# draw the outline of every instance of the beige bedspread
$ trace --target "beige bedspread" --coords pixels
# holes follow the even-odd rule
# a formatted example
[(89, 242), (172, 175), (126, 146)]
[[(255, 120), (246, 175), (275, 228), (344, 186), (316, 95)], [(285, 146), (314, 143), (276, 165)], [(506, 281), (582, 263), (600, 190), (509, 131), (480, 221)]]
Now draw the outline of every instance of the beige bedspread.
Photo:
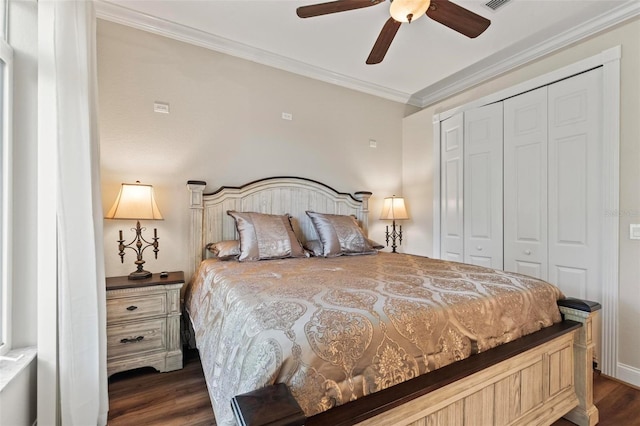
[(414, 377), (538, 330), (561, 320), (555, 301), (563, 296), (558, 289), (550, 284), (525, 276), (468, 265), (403, 254), (380, 253), (376, 255), (329, 258), (287, 259), (241, 263), (234, 261), (207, 260), (202, 263), (189, 288), (186, 304), (195, 332), (204, 372), (218, 425), (234, 424), (230, 403), (232, 396), (278, 382), (287, 383), (307, 416), (311, 415)]

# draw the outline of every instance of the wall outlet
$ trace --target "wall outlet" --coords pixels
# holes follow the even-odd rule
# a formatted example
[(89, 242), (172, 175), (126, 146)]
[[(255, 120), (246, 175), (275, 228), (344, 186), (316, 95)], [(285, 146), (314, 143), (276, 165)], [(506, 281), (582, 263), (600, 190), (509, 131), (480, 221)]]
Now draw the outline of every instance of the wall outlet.
[(291, 121), (292, 119), (292, 114), (290, 113), (283, 112), (282, 115), (282, 119)]

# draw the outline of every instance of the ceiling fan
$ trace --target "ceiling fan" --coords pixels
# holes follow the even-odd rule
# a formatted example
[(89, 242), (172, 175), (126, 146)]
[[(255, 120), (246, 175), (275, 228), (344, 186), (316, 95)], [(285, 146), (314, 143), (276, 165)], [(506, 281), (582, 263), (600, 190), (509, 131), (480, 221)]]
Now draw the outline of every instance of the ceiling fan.
[[(475, 38), (487, 29), (491, 21), (447, 0), (391, 0), (390, 17), (384, 25), (366, 61), (367, 64), (377, 64), (383, 60), (401, 24), (406, 22), (410, 23), (425, 14), (434, 20), (470, 38)], [(296, 13), (301, 18), (306, 18), (364, 8), (376, 5), (386, 0), (338, 0), (329, 2), (298, 7)]]

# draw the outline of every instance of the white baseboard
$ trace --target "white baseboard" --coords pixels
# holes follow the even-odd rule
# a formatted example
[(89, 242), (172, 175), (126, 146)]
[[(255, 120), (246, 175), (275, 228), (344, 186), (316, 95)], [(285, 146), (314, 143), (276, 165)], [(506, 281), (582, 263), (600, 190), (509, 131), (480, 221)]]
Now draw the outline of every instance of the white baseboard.
[(640, 387), (640, 369), (638, 368), (620, 363), (618, 363), (617, 368), (617, 376), (616, 378), (637, 387)]

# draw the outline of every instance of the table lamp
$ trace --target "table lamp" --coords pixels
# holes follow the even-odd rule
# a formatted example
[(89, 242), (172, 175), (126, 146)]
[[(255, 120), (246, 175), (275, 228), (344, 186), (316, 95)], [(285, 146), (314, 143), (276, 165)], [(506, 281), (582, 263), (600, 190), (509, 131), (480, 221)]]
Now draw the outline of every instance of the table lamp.
[(151, 276), (151, 272), (143, 270), (143, 266), (145, 262), (142, 255), (145, 249), (149, 247), (153, 247), (153, 251), (157, 260), (158, 246), (157, 228), (154, 228), (154, 235), (151, 242), (147, 241), (142, 235), (142, 231), (147, 229), (140, 226), (140, 220), (163, 220), (162, 216), (155, 200), (153, 188), (151, 185), (142, 184), (138, 181), (134, 184), (123, 183), (115, 202), (105, 218), (108, 219), (116, 219), (137, 220), (136, 228), (130, 228), (135, 232), (135, 236), (130, 243), (124, 244), (123, 234), (122, 230), (119, 230), (119, 253), (122, 264), (124, 260), (125, 249), (132, 249), (138, 257), (134, 263), (137, 265), (137, 270), (129, 274), (129, 279), (134, 280), (147, 278)]
[(396, 230), (396, 220), (404, 220), (409, 219), (405, 205), (405, 201), (402, 197), (398, 197), (394, 196), (385, 198), (384, 200), (382, 212), (380, 219), (385, 220), (392, 220), (392, 231), (389, 233), (389, 225), (386, 226), (386, 244), (388, 247), (390, 238), (392, 242), (392, 252), (396, 254), (396, 240), (398, 240), (398, 245), (401, 245), (402, 241), (402, 228), (399, 224), (399, 231)]

